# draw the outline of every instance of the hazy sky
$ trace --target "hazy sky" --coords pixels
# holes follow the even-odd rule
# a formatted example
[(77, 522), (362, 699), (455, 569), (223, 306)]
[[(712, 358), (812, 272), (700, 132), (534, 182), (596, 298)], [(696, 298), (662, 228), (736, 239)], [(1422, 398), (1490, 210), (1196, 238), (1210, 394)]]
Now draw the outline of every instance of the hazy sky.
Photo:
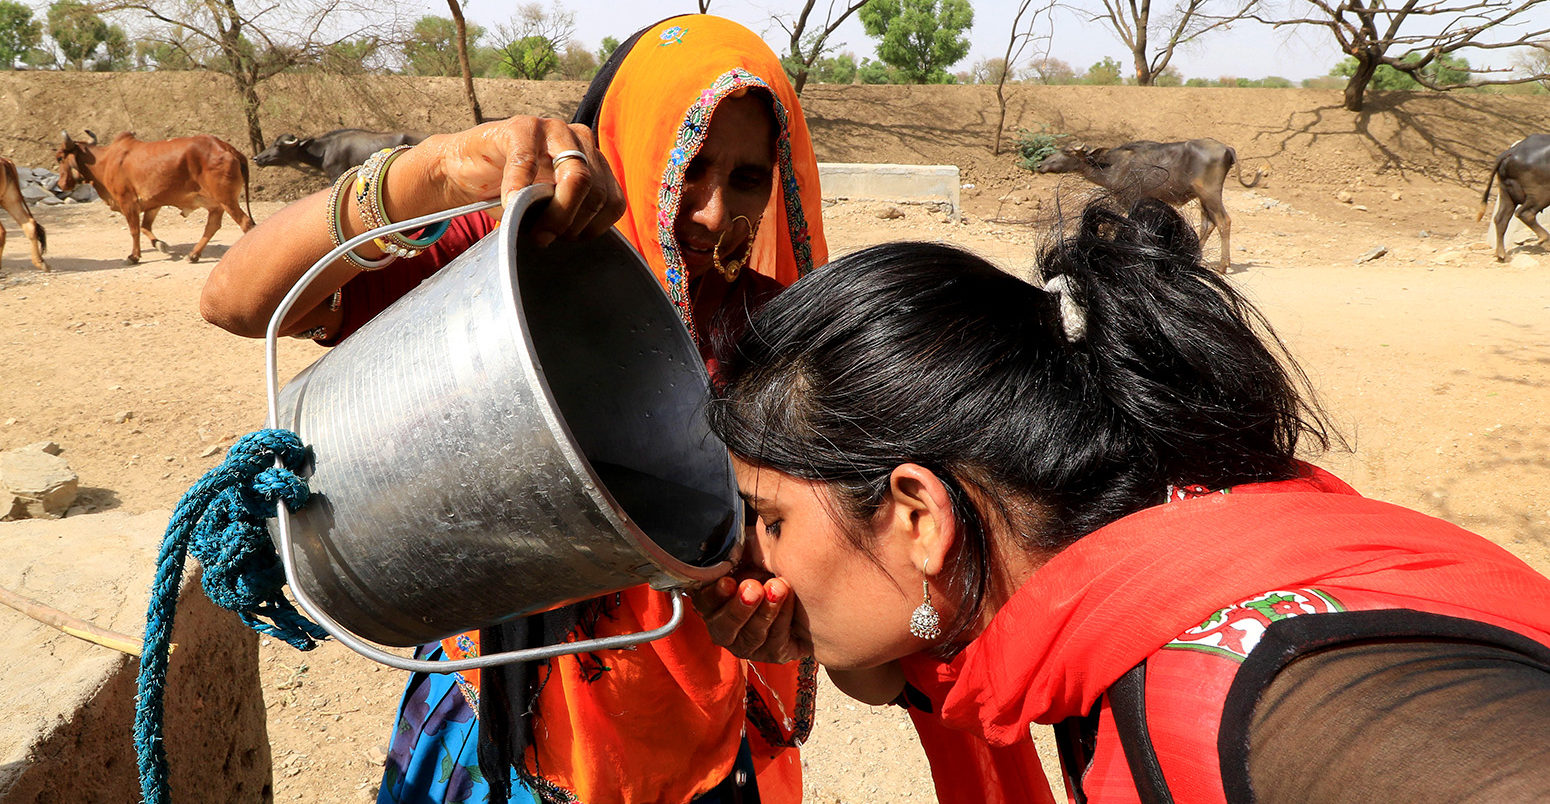
[[(1332, 37), (1322, 29), (1277, 30), (1247, 21), (1224, 31), (1213, 32), (1198, 43), (1181, 49), (1173, 61), (1187, 77), (1217, 78), (1227, 76), (1254, 78), (1277, 74), (1295, 80), (1326, 74), (1340, 56)], [(575, 13), (575, 41), (594, 50), (605, 35), (622, 39), (637, 29), (671, 15), (698, 10), (694, 0), (560, 0), (564, 8)], [(1083, 20), (1073, 12), (1065, 12), (1054, 20), (1055, 41), (1050, 54), (1070, 64), (1079, 72), (1107, 55), (1120, 60), (1131, 74), (1127, 51), (1104, 25)], [(973, 0), (975, 22), (970, 34), (971, 54), (952, 70), (965, 71), (978, 59), (1001, 56), (1005, 51), (1008, 29), (1017, 7), (1015, 0)], [(789, 15), (800, 8), (800, 0), (711, 0), (710, 11), (737, 20), (762, 34), (776, 52), (784, 52), (789, 38), (770, 18), (777, 13)], [(490, 28), (509, 19), (516, 0), (471, 0), (466, 7), (468, 18)], [(853, 15), (835, 35), (844, 47), (859, 57), (874, 56), (873, 42)], [(447, 14), (445, 3), (424, 0), (425, 13)], [(1510, 64), (1510, 56), (1496, 56), (1501, 64)], [(1096, 6), (1098, 0), (1076, 0)]]

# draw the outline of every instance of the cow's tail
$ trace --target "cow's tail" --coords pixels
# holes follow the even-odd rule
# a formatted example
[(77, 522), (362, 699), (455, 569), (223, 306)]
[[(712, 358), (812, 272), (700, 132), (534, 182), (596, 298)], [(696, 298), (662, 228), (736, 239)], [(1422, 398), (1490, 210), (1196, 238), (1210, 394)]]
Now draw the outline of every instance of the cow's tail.
[(1500, 155), (1493, 165), (1482, 199), (1477, 215), (1477, 222), (1482, 220), (1488, 209), (1491, 196), (1492, 187), (1507, 153), (1505, 152)]
[(46, 254), (47, 250), (47, 238), (45, 229), (34, 217), (32, 220), (33, 228), (38, 244), (40, 254)]
[(1263, 169), (1257, 169), (1252, 180), (1248, 182), (1244, 182), (1241, 169), (1242, 165), (1238, 159), (1234, 148), (1227, 146), (1227, 153), (1230, 167), (1234, 168), (1236, 177), (1240, 184), (1246, 188), (1252, 188), (1258, 186), (1259, 182), (1263, 174)]
[(255, 222), (251, 209), (249, 185), (249, 166), (248, 161), (245, 155), (239, 154), (239, 160), (240, 168), (244, 184), (244, 203), (250, 222)]

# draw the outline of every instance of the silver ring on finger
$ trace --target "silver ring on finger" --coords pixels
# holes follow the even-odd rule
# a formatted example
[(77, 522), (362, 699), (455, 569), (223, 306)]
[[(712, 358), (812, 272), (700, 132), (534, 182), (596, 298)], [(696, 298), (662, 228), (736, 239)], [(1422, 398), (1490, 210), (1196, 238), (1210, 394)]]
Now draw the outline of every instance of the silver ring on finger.
[(585, 153), (579, 150), (572, 149), (561, 151), (552, 158), (552, 167), (557, 170), (564, 161), (572, 159), (580, 160), (585, 165), (590, 167), (590, 163)]

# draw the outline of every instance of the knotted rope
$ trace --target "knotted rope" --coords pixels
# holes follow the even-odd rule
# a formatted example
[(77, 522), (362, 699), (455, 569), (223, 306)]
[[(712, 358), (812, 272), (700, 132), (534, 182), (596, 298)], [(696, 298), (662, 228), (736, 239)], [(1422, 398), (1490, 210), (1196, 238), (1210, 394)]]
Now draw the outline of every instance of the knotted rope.
[(327, 633), (295, 609), (283, 595), (284, 571), (263, 520), (275, 515), (277, 503), (283, 501), (291, 512), (300, 509), (310, 497), (306, 482), (296, 474), (310, 456), (295, 432), (270, 428), (245, 435), (229, 451), (223, 463), (210, 470), (183, 495), (172, 516), (160, 550), (147, 614), (137, 691), (134, 738), (145, 804), (167, 804), (169, 797), (167, 763), (163, 744), (164, 684), (178, 592), (187, 555), (192, 554), (204, 569), (202, 586), (213, 603), (237, 613), (244, 623), (260, 633), (281, 638), (300, 650), (311, 650)]

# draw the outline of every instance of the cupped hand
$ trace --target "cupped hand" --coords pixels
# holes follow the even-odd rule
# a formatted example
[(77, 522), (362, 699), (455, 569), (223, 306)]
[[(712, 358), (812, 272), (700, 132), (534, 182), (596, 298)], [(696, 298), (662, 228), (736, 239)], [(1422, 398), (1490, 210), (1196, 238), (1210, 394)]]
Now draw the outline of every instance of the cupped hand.
[(796, 606), (795, 596), (787, 582), (777, 577), (762, 581), (751, 577), (726, 576), (695, 591), (691, 597), (707, 626), (712, 640), (740, 658), (770, 663), (784, 663), (812, 654), (812, 648), (807, 640), (793, 632), (792, 624)]
[[(555, 194), (536, 226), (535, 238), (543, 245), (557, 238), (588, 238), (603, 234), (625, 211), (625, 198), (589, 127), (548, 118), (520, 116), (487, 123), (457, 133), (432, 136), (400, 158), (392, 170), (420, 176), (427, 186), (420, 188), (440, 195), (444, 209), (499, 197), (504, 204), (512, 194), (535, 183), (553, 183)], [(568, 159), (554, 166), (553, 157), (571, 150), (583, 152), (587, 159)]]

